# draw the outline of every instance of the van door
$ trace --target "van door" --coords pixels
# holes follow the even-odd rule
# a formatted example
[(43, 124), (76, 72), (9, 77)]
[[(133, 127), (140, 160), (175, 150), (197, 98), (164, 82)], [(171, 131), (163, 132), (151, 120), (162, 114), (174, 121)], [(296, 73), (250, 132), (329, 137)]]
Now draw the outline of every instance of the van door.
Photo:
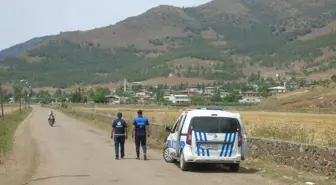
[(176, 158), (177, 156), (177, 151), (179, 151), (175, 149), (177, 149), (176, 144), (177, 146), (177, 131), (181, 122), (183, 115), (181, 115), (178, 119), (173, 127), (169, 136), (167, 140), (167, 147), (171, 149), (169, 150), (172, 157)]
[(180, 149), (184, 147), (185, 143), (185, 139), (183, 140), (181, 140), (181, 134), (183, 127), (184, 126), (187, 115), (188, 114), (183, 114), (185, 115), (182, 115), (180, 124), (179, 125), (177, 128), (176, 133), (176, 138), (177, 138), (176, 142), (175, 149), (177, 153), (177, 157), (181, 156), (180, 155)]
[(191, 123), (191, 129), (193, 132), (196, 144), (195, 151), (196, 155), (204, 157), (233, 157), (238, 154), (238, 147), (236, 147), (238, 143), (238, 138), (239, 122), (236, 118), (218, 117), (217, 118), (217, 114), (212, 116), (202, 117), (196, 117), (192, 118)]

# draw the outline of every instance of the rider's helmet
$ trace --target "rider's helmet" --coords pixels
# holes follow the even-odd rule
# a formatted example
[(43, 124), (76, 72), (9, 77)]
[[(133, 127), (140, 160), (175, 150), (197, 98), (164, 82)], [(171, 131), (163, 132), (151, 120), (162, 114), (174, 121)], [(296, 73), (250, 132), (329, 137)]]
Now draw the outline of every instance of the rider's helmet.
[(53, 114), (53, 111), (51, 110), (50, 109), (50, 114), (54, 115)]

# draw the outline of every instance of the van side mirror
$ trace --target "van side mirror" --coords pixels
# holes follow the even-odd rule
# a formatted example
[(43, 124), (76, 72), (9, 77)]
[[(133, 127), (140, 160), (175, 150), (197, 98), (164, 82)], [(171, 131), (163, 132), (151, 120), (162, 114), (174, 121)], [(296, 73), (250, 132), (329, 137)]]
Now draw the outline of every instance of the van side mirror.
[(171, 132), (171, 128), (170, 127), (166, 127), (166, 129), (164, 129), (168, 132)]

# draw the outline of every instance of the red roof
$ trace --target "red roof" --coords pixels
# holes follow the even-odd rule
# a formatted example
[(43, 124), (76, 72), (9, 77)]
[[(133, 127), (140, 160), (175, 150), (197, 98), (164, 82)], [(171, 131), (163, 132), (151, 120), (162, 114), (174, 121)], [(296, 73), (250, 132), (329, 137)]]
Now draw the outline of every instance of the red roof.
[(258, 92), (252, 91), (248, 91), (244, 92), (244, 94), (256, 94)]

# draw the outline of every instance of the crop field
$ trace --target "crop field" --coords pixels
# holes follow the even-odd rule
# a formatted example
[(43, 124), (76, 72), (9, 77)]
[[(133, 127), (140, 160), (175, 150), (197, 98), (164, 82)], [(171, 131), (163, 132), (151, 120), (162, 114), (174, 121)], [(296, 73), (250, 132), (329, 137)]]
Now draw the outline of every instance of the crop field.
[[(319, 114), (301, 113), (279, 112), (249, 111), (231, 110), (231, 111), (240, 113), (249, 136), (261, 137), (279, 139), (295, 141), (305, 143), (317, 144), (321, 145), (336, 146), (336, 115), (332, 114)], [(145, 115), (149, 120), (150, 122), (156, 124), (169, 125), (173, 125), (184, 108), (151, 106), (121, 106), (97, 105), (93, 107), (92, 105), (86, 106), (79, 106), (72, 106), (73, 109), (83, 111), (100, 113), (108, 115), (115, 116), (117, 112), (122, 112), (124, 118), (129, 122), (136, 116), (136, 112), (138, 109), (142, 109)]]

